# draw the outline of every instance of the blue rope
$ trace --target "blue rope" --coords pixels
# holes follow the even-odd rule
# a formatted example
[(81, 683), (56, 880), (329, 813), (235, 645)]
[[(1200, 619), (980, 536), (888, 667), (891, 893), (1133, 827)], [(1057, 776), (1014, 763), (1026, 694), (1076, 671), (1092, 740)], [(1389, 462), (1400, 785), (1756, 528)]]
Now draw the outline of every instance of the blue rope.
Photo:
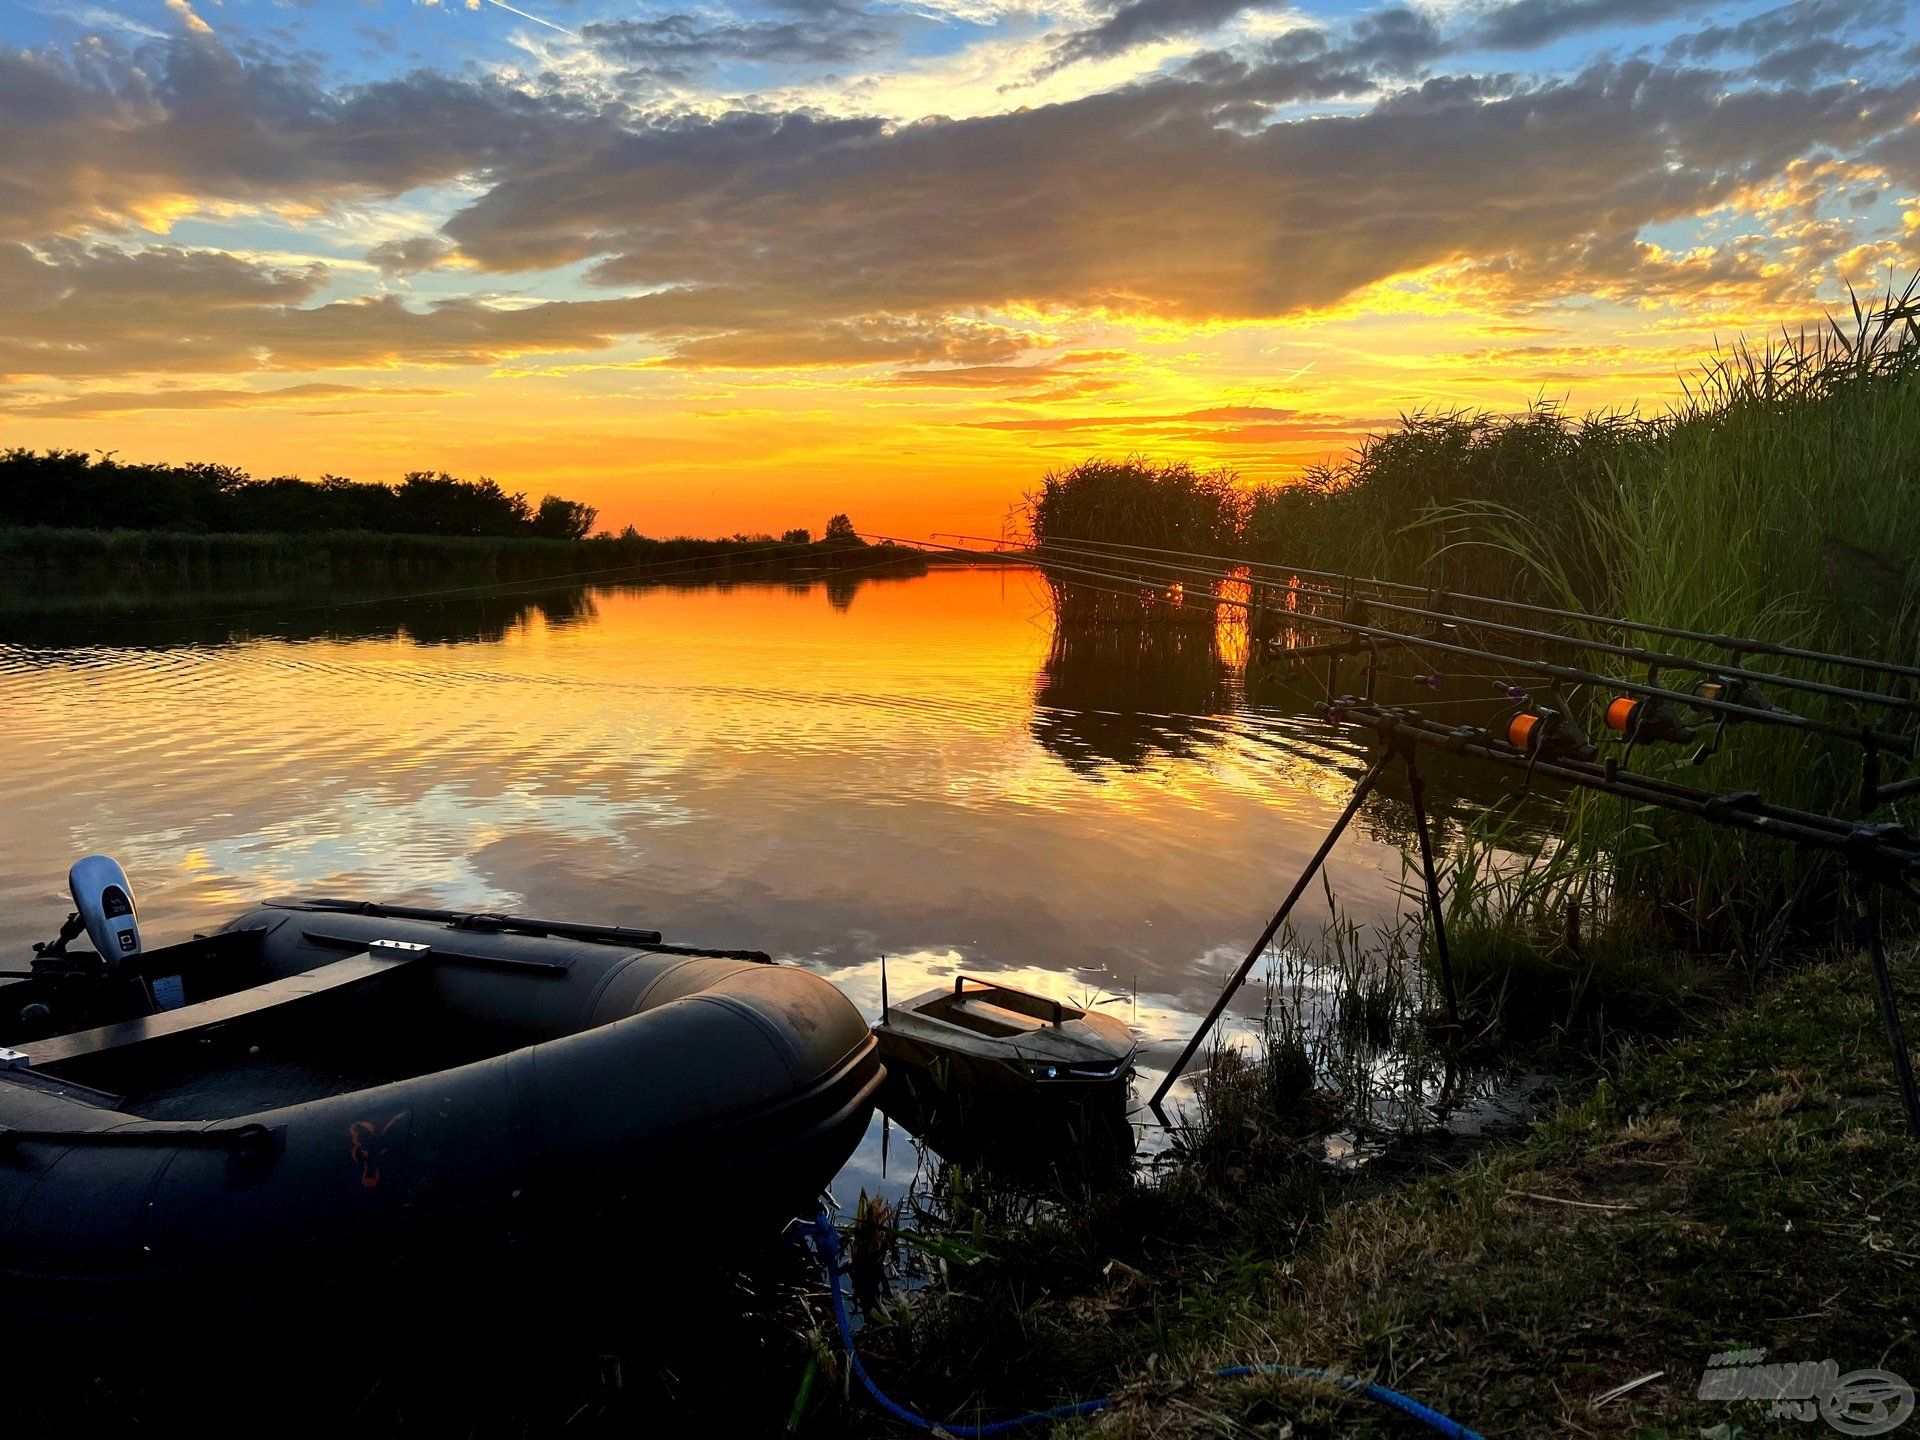
[[(877, 1407), (900, 1422), (931, 1433), (982, 1440), (1039, 1423), (1093, 1414), (1111, 1405), (1114, 1397), (1104, 1396), (984, 1424), (932, 1421), (904, 1407), (885, 1394), (867, 1371), (857, 1350), (843, 1293), (839, 1235), (824, 1209), (816, 1216), (808, 1232), (827, 1275), (832, 1306), (842, 1348), (854, 1374)], [(1478, 1433), (1407, 1396), (1373, 1382), (1316, 1368), (1277, 1364), (1233, 1365), (1211, 1372), (1216, 1378), (1239, 1379), (1271, 1374), (1326, 1383), (1398, 1411), (1449, 1440), (1484, 1440)]]

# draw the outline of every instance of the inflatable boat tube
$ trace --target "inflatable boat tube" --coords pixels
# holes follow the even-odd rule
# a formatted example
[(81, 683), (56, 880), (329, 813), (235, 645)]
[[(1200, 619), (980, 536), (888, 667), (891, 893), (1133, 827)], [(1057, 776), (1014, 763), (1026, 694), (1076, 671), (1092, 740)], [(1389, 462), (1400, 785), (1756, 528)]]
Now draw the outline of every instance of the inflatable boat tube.
[(805, 1210), (853, 1150), (868, 1121), (883, 1072), (864, 1018), (827, 980), (793, 967), (659, 947), (648, 933), (346, 906), (340, 902), (273, 902), (190, 944), (145, 953), (136, 981), (155, 1002), (142, 1013), (59, 1034), (22, 1039), (12, 1017), (45, 1015), (31, 980), (0, 996), (9, 1039), (0, 1067), (0, 1308), (14, 1316), (85, 1317), (187, 1299), (300, 1298), (410, 1256), (458, 1254), (468, 1270), (513, 1252), (550, 1265), (559, 1254), (639, 1248), (645, 1235), (675, 1237), (746, 1224), (770, 1228)]

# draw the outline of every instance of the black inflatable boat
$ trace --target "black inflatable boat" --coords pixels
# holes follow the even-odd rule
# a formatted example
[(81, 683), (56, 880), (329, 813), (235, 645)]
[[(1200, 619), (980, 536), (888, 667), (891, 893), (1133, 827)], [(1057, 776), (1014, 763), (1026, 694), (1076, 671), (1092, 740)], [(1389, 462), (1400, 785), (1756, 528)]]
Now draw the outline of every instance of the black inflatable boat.
[(712, 1226), (775, 1226), (806, 1209), (859, 1141), (883, 1073), (860, 1012), (823, 978), (745, 954), (664, 945), (654, 932), (322, 900), (268, 902), (206, 937), (141, 953), (124, 878), (85, 896), (78, 866), (73, 889), (101, 957), (64, 952), (81, 919), (0, 989), (0, 1314), (84, 1318), (160, 1301), (295, 1298), (361, 1285), (368, 1270), (405, 1256), (459, 1254), (462, 1267), (488, 1269), (511, 1250), (539, 1257), (638, 1249)]

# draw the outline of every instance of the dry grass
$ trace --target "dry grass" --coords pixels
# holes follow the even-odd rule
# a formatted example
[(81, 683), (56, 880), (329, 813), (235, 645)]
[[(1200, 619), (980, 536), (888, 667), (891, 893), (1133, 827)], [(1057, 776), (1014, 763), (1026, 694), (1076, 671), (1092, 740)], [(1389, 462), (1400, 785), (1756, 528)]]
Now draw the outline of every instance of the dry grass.
[[(1764, 1347), (1775, 1361), (1836, 1359), (1843, 1370), (1876, 1366), (1919, 1377), (1920, 1148), (1903, 1135), (1866, 966), (1846, 960), (1801, 974), (1712, 1032), (1631, 1062), (1587, 1100), (1550, 1118), (1522, 1145), (1489, 1152), (1460, 1172), (1334, 1207), (1312, 1242), (1280, 1264), (1218, 1332), (1162, 1366), (1182, 1375), (1250, 1357), (1345, 1368), (1414, 1394), (1491, 1437), (1557, 1434), (1651, 1440), (1666, 1436), (1787, 1434), (1757, 1406), (1695, 1399), (1701, 1369), (1717, 1350)], [(1141, 1390), (1090, 1430), (1129, 1436), (1229, 1435), (1291, 1423), (1294, 1437), (1407, 1434), (1400, 1422), (1344, 1401), (1336, 1411), (1286, 1385), (1214, 1383), (1168, 1396)], [(1600, 1406), (1595, 1398), (1654, 1371), (1661, 1375)]]
[[(1453, 1170), (1413, 1179), (1278, 1163), (1178, 1172), (1172, 1181), (1052, 1206), (1013, 1229), (966, 1230), (981, 1257), (875, 1323), (862, 1343), (884, 1383), (933, 1414), (978, 1421), (1093, 1394), (1116, 1393), (1113, 1409), (1055, 1433), (1182, 1440), (1256, 1435), (1305, 1440), (1421, 1434), (1402, 1418), (1335, 1390), (1278, 1378), (1210, 1380), (1212, 1368), (1253, 1361), (1324, 1367), (1378, 1379), (1497, 1439), (1551, 1435), (1667, 1440), (1811, 1433), (1755, 1407), (1695, 1398), (1701, 1371), (1717, 1351), (1763, 1347), (1775, 1361), (1826, 1360), (1920, 1377), (1920, 1147), (1904, 1136), (1866, 965), (1843, 960), (1814, 966), (1672, 1046), (1624, 1053), (1593, 1092)], [(808, 1433), (885, 1432), (863, 1408), (816, 1401)]]

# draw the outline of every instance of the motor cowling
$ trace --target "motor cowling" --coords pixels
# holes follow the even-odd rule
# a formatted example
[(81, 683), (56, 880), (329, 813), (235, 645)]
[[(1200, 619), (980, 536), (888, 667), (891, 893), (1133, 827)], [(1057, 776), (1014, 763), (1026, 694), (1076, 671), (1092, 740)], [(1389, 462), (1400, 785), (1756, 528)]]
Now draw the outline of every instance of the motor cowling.
[(73, 904), (101, 960), (111, 970), (128, 964), (142, 952), (134, 892), (122, 866), (106, 855), (90, 855), (76, 862), (70, 869), (68, 878)]

